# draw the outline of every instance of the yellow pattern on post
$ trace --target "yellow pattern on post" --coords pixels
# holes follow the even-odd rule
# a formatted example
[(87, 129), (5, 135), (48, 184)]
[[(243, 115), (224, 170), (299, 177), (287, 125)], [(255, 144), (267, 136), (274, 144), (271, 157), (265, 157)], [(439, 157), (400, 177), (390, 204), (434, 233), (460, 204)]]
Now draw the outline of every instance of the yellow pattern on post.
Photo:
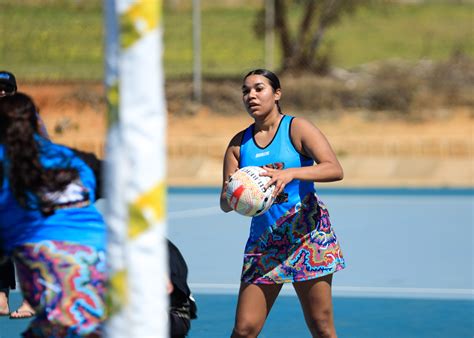
[(134, 203), (129, 206), (129, 216), (130, 214), (128, 233), (128, 238), (134, 238), (140, 234), (148, 230), (153, 223), (161, 221), (164, 219), (166, 206), (166, 186), (164, 182), (161, 182), (149, 191), (140, 196)]
[(110, 278), (108, 306), (110, 315), (104, 330), (104, 338), (127, 337), (166, 337), (168, 333), (168, 296), (166, 288), (167, 260), (165, 236), (166, 232), (166, 109), (164, 89), (164, 72), (162, 68), (163, 45), (162, 40), (162, 0), (104, 0), (106, 5), (107, 37), (106, 79), (109, 120), (106, 156), (105, 194), (106, 220), (108, 227), (108, 254)]
[(120, 16), (121, 36), (121, 44), (123, 48), (127, 48), (139, 40), (143, 35), (156, 28), (161, 20), (161, 1), (139, 0)]
[(127, 271), (123, 270), (119, 270), (109, 277), (109, 291), (107, 294), (107, 304), (108, 316), (114, 315), (116, 313), (124, 306), (128, 303), (127, 280)]

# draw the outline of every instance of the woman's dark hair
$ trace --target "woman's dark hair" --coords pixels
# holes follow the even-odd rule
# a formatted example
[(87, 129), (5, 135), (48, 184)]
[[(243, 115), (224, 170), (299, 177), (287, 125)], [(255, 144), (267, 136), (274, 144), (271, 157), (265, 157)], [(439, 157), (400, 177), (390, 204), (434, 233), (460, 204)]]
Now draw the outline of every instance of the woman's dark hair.
[[(263, 76), (268, 79), (270, 84), (273, 89), (273, 93), (274, 92), (279, 89), (281, 89), (280, 81), (276, 74), (266, 69), (255, 69), (246, 74), (243, 80), (247, 79), (249, 76), (254, 75), (259, 75)], [(281, 109), (279, 103), (277, 99), (276, 104), (280, 113), (281, 113)]]
[[(69, 183), (78, 178), (77, 170), (68, 168), (56, 169), (46, 169), (41, 164), (39, 156), (39, 143), (34, 139), (38, 131), (37, 111), (33, 100), (28, 96), (22, 93), (17, 93), (11, 96), (1, 97), (0, 102), (0, 141), (5, 147), (8, 167), (3, 170), (8, 177), (11, 189), (15, 197), (22, 206), (29, 209), (39, 208), (45, 215), (54, 212), (54, 202), (45, 198), (45, 193), (63, 191)], [(31, 193), (39, 199), (32, 201)]]

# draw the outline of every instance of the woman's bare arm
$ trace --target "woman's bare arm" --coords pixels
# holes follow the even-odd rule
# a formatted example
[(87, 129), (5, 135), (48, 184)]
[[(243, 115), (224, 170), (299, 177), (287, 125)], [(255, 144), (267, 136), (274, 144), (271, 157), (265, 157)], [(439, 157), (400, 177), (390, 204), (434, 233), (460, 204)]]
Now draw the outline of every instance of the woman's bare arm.
[(243, 134), (243, 130), (236, 135), (232, 139), (229, 144), (226, 150), (223, 163), (223, 174), (222, 187), (220, 197), (220, 205), (221, 209), (225, 212), (229, 212), (233, 210), (229, 205), (226, 198), (226, 191), (229, 177), (236, 171), (238, 170), (239, 164), (240, 150), (240, 146)]

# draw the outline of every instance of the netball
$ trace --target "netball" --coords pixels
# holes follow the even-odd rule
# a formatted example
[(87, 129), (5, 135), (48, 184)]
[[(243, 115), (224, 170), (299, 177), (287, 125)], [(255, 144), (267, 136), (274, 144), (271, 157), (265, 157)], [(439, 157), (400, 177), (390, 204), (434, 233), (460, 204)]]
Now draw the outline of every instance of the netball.
[(265, 189), (265, 185), (270, 181), (270, 178), (266, 176), (260, 176), (261, 173), (266, 171), (262, 168), (257, 166), (249, 166), (241, 168), (230, 177), (226, 192), (226, 197), (229, 204), (236, 212), (242, 215), (251, 217), (260, 215), (267, 211), (270, 208), (274, 201), (272, 195), (275, 187), (273, 185)]

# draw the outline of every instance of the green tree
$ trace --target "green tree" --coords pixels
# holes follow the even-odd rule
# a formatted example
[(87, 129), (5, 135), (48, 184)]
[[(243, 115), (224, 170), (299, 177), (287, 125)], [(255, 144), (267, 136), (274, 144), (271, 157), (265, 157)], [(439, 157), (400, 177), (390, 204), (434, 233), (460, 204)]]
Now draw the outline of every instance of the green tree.
[[(325, 33), (332, 26), (338, 23), (343, 16), (353, 14), (358, 7), (372, 3), (372, 0), (274, 0), (275, 25), (274, 29), (278, 39), (281, 50), (282, 58), (281, 71), (297, 73), (303, 70), (308, 70), (321, 73), (328, 69), (330, 61), (329, 54), (317, 54), (320, 47)], [(298, 15), (296, 27), (290, 23), (290, 13), (294, 12), (302, 13)], [(265, 14), (265, 9), (261, 10), (256, 21), (261, 22)], [(255, 26), (257, 35), (262, 36), (264, 31), (258, 28), (263, 26), (259, 24)]]

